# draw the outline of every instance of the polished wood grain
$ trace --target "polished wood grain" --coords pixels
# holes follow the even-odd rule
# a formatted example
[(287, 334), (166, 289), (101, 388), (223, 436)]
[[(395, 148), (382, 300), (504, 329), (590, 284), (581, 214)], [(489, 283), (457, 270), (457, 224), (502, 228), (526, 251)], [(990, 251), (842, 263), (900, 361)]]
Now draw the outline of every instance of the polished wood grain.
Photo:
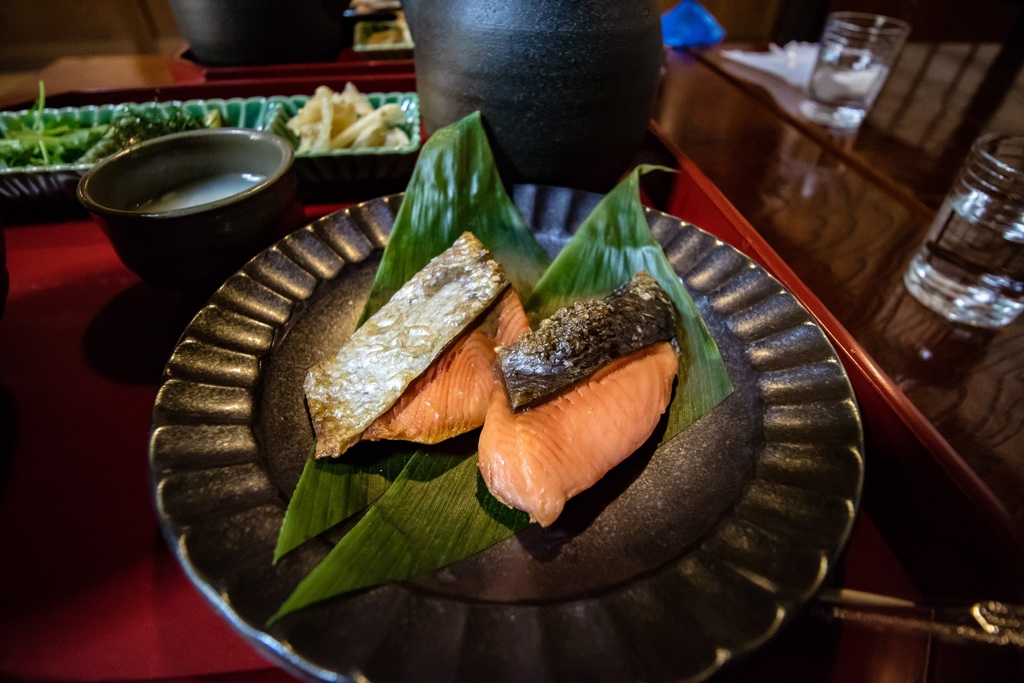
[[(711, 179), (871, 355), (998, 497), (1024, 530), (1024, 354), (1024, 318), (999, 331), (984, 331), (948, 322), (917, 303), (902, 285), (902, 273), (932, 220), (935, 209), (966, 153), (962, 140), (1005, 121), (1024, 127), (1020, 91), (956, 93), (985, 83), (985, 73), (965, 80), (956, 70), (934, 73), (925, 87), (930, 92), (947, 88), (963, 119), (943, 121), (941, 142), (927, 136), (910, 137), (894, 124), (893, 112), (903, 105), (902, 121), (933, 117), (934, 99), (899, 88), (886, 92), (877, 109), (857, 134), (837, 134), (801, 121), (794, 113), (801, 92), (768, 75), (727, 66), (716, 51), (697, 55), (672, 50), (666, 54), (666, 73), (656, 115), (660, 127)], [(986, 120), (970, 119), (977, 111), (969, 102), (993, 96), (1001, 103)], [(999, 56), (990, 50), (989, 65)]]
[[(755, 74), (734, 73), (713, 51), (699, 56), (669, 51), (656, 115), (659, 127), (690, 156), (864, 346), (1021, 519), (1021, 486), (1020, 363), (1022, 321), (997, 333), (981, 333), (945, 323), (908, 297), (899, 282), (902, 269), (933, 215), (935, 207), (925, 199), (924, 171), (951, 172), (929, 160), (950, 157), (947, 131), (970, 128), (946, 106), (963, 102), (955, 93), (939, 101), (944, 111), (934, 115), (935, 89), (943, 90), (925, 68), (912, 100), (880, 101), (873, 118), (858, 135), (835, 135), (806, 125), (792, 115), (800, 93), (779, 88)], [(1019, 680), (1023, 665), (1015, 650), (950, 646), (921, 637), (821, 624), (805, 613), (757, 654), (732, 664), (718, 676), (724, 681), (918, 681)], [(909, 556), (933, 557), (904, 547), (924, 544), (920, 536), (889, 539), (866, 502), (835, 580), (847, 586), (889, 594), (914, 596), (924, 587), (951, 583), (944, 577), (975, 561), (899, 565)], [(43, 72), (56, 93), (108, 87), (163, 86), (176, 80), (165, 59), (124, 57), (62, 59)], [(26, 225), (15, 228), (23, 242), (47, 226)], [(953, 59), (957, 53), (946, 50), (929, 59), (926, 52), (916, 64)], [(274, 676), (239, 673), (230, 680), (278, 680)], [(973, 53), (987, 58), (999, 53), (986, 48)], [(219, 93), (232, 92), (232, 84), (218, 83)], [(32, 101), (31, 82), (20, 101)], [(904, 496), (905, 506), (914, 506), (914, 496)], [(914, 130), (928, 131), (915, 139)]]
[[(666, 50), (664, 76), (655, 114), (660, 129), (697, 164), (863, 346), (1000, 499), (1024, 530), (1024, 371), (1020, 360), (1024, 345), (1024, 318), (995, 333), (948, 323), (913, 300), (902, 286), (902, 272), (923, 236), (972, 139), (987, 129), (1024, 132), (1024, 44), (908, 44), (862, 130), (841, 135), (802, 121), (796, 112), (803, 93), (780, 80), (722, 58), (721, 47), (697, 52)], [(175, 81), (166, 58), (154, 56), (63, 58), (40, 72), (54, 94), (67, 90), (166, 85)], [(6, 101), (32, 101), (35, 79), (28, 79), (24, 93), (6, 93)]]

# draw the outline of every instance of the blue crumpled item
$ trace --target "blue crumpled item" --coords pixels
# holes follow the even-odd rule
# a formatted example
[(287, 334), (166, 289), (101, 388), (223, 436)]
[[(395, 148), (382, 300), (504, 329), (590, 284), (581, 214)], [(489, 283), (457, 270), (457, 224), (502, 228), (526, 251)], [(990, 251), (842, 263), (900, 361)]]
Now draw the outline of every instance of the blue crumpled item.
[(711, 14), (697, 0), (682, 0), (679, 4), (662, 16), (662, 24), (663, 42), (670, 47), (681, 47), (710, 45), (720, 41), (725, 37), (725, 32)]

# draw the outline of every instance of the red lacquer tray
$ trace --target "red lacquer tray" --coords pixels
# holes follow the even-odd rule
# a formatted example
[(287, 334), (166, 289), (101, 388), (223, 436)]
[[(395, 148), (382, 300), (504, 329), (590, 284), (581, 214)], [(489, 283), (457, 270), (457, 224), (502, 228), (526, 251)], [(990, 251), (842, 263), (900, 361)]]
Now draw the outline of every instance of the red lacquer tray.
[[(405, 69), (399, 71), (344, 73), (305, 73), (301, 76), (289, 75), (271, 75), (259, 79), (227, 80), (211, 83), (191, 82), (159, 87), (144, 87), (71, 91), (47, 97), (47, 107), (72, 107), (108, 103), (162, 101), (211, 98), (252, 97), (279, 95), (312, 94), (317, 86), (324, 85), (339, 91), (350, 81), (363, 92), (415, 91), (415, 74)], [(16, 110), (31, 106), (30, 102), (13, 105), (8, 108)]]
[[(161, 539), (152, 505), (146, 456), (151, 412), (162, 366), (185, 324), (200, 304), (146, 286), (122, 266), (99, 229), (86, 219), (7, 226), (6, 237), (11, 289), (0, 332), (0, 540), (7, 559), (0, 566), (0, 678), (18, 680), (284, 681), (290, 679), (255, 653), (214, 612), (185, 577)], [(857, 394), (866, 429), (866, 485), (861, 514), (833, 584), (891, 594), (1020, 599), (1021, 547), (1008, 518), (995, 499), (815, 297), (687, 158), (652, 130), (637, 160), (670, 165), (679, 173), (645, 175), (644, 190), (653, 205), (698, 225), (760, 262), (812, 311), (839, 351)], [(940, 664), (998, 676), (1015, 665), (1005, 651), (947, 650), (922, 638), (875, 634), (799, 616), (780, 637), (718, 678), (739, 681), (799, 680), (872, 681), (881, 667), (906, 674), (909, 680), (934, 679)], [(326, 79), (283, 78), (147, 89), (81, 92), (62, 95), (58, 106), (138, 100), (293, 94), (322, 83), (338, 88), (348, 79), (369, 90), (414, 90), (413, 75), (393, 73)], [(309, 206), (310, 219), (339, 207)]]
[(170, 60), (170, 69), (175, 81), (182, 83), (203, 82), (302, 77), (331, 78), (390, 73), (407, 74), (414, 70), (413, 58), (407, 57), (381, 58), (371, 53), (359, 53), (351, 47), (343, 48), (335, 61), (298, 64), (276, 64), (245, 66), (213, 66), (204, 64), (194, 58), (188, 49), (184, 49)]

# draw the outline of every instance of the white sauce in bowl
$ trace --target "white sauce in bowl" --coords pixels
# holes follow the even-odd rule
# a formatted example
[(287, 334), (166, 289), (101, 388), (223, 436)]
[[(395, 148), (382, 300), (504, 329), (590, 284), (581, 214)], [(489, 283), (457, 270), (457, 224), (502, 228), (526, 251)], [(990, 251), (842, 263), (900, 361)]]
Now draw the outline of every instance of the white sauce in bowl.
[(234, 195), (256, 185), (265, 180), (266, 176), (256, 174), (231, 172), (212, 176), (191, 181), (167, 192), (159, 197), (142, 202), (136, 209), (149, 213), (162, 212), (193, 207), (214, 202)]

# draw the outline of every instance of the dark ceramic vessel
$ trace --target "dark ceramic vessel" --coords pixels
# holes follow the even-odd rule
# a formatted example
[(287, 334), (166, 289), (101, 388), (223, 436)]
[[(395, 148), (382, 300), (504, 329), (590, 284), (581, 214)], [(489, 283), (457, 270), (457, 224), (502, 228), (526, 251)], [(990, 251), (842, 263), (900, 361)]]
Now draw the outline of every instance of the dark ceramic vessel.
[[(170, 135), (135, 145), (100, 162), (84, 175), (78, 187), (78, 198), (102, 228), (123, 264), (152, 285), (198, 293), (219, 283), (260, 250), (304, 221), (296, 196), (292, 146), (282, 138), (269, 132), (225, 128), (200, 130)], [(231, 174), (251, 174), (264, 177), (260, 182), (222, 199), (183, 208), (153, 210), (144, 208), (145, 201), (155, 199), (199, 181)]]
[(605, 191), (626, 171), (647, 129), (659, 78), (663, 52), (660, 19), (654, 0), (518, 0), (512, 3), (489, 0), (413, 0), (407, 8), (416, 45), (415, 60), (423, 120), (428, 133), (480, 109), (492, 136), (499, 168), (506, 183), (531, 182)]
[(216, 66), (250, 65), (304, 62), (334, 61), (342, 46), (340, 1), (334, 0), (171, 0), (171, 8), (182, 35), (189, 44), (190, 49), (200, 63)]
[[(432, 574), (323, 602), (267, 626), (267, 620), (338, 539), (332, 532), (303, 545), (274, 564), (272, 558), (287, 504), (302, 473), (313, 437), (301, 386), (310, 366), (334, 354), (356, 325), (402, 199), (394, 195), (340, 210), (296, 231), (256, 257), (223, 284), (189, 324), (170, 358), (156, 399), (149, 451), (154, 494), (164, 533), (192, 581), (249, 642), (305, 681), (577, 682), (699, 681), (766, 642), (786, 626), (822, 584), (853, 526), (863, 480), (863, 438), (854, 393), (828, 339), (800, 303), (762, 268), (711, 235), (660, 212), (646, 211), (647, 222), (689, 291), (721, 352), (736, 391), (681, 435), (654, 450), (657, 436), (591, 489), (569, 501), (561, 517), (548, 529), (532, 525), (517, 536)], [(514, 187), (514, 201), (542, 243), (557, 252), (602, 196), (559, 188)]]

